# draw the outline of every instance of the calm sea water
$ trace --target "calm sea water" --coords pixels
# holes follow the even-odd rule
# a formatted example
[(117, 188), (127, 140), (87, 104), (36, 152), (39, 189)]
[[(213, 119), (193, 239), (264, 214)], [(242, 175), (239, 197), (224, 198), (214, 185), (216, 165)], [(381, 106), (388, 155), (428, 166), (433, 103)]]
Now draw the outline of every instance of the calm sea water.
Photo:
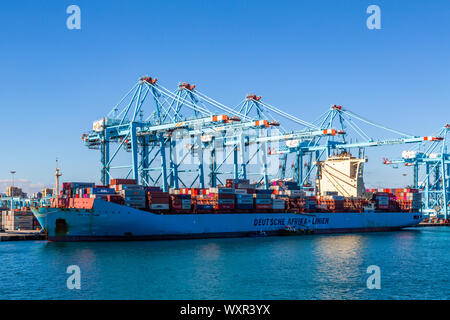
[[(53, 243), (42, 241), (0, 242), (0, 299), (7, 299), (450, 299), (450, 283), (448, 274), (450, 230), (447, 226), (426, 228), (414, 228), (397, 232), (333, 235), (170, 241), (136, 242)], [(65, 269), (70, 265), (79, 265), (81, 272), (81, 290), (68, 290), (66, 283), (68, 276)], [(369, 265), (378, 265), (381, 270), (381, 289), (368, 290), (366, 286)]]

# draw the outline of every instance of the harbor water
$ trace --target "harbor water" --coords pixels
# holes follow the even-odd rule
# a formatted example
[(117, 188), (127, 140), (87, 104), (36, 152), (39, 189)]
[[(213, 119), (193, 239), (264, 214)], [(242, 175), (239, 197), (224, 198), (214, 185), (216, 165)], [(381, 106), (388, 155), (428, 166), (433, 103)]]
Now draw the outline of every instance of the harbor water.
[[(0, 299), (450, 299), (450, 284), (447, 267), (450, 263), (448, 244), (450, 240), (450, 227), (411, 228), (396, 232), (363, 233), (359, 234), (325, 235), (169, 241), (129, 242), (80, 242), (62, 243), (39, 241), (0, 242)], [(79, 266), (81, 273), (81, 289), (71, 289), (67, 288), (67, 268), (72, 265)], [(379, 266), (381, 289), (367, 289), (367, 279), (372, 275), (366, 271), (370, 265)]]

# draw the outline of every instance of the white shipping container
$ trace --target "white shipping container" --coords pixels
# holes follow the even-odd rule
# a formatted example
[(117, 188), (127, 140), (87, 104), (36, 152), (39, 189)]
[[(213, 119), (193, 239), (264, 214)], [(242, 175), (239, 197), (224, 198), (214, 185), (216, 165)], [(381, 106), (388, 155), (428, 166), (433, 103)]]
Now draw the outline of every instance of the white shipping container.
[(234, 189), (230, 188), (223, 188), (211, 187), (210, 189), (209, 187), (209, 192), (212, 193), (216, 193), (223, 194), (227, 193), (228, 194), (232, 194), (234, 193)]

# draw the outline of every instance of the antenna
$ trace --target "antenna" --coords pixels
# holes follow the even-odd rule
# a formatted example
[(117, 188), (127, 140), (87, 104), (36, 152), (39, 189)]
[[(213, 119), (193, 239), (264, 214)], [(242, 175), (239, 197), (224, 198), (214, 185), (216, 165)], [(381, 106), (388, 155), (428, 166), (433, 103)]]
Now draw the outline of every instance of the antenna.
[(14, 187), (14, 174), (17, 172), (15, 170), (11, 170), (10, 172), (12, 176), (12, 187)]
[(58, 160), (56, 157), (56, 161), (55, 176), (55, 194), (57, 198), (59, 194), (59, 177), (63, 175), (60, 173), (60, 169), (58, 167)]

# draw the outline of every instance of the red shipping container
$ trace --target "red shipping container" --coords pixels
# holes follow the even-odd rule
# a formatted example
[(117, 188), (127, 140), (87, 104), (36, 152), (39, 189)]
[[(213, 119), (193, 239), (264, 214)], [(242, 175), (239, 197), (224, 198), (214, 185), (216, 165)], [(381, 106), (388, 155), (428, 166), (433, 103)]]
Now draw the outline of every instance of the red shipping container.
[(134, 179), (111, 179), (110, 184), (113, 185), (118, 185), (122, 184), (131, 185), (136, 185), (137, 183), (138, 182)]
[(155, 199), (149, 199), (149, 204), (169, 204), (169, 199), (157, 198)]

